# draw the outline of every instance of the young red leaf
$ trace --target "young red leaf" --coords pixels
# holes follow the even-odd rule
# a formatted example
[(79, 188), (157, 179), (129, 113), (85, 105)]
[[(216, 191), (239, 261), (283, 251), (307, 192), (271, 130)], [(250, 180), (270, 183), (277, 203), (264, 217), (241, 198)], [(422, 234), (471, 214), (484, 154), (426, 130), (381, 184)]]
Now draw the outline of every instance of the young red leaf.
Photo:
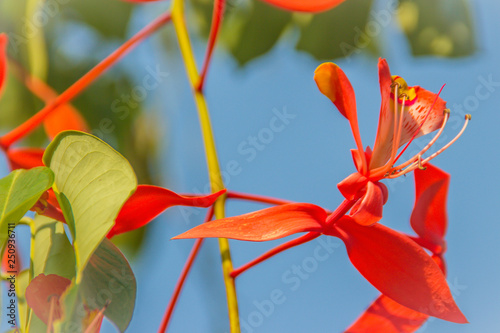
[(344, 0), (291, 0), (263, 0), (266, 2), (278, 7), (282, 9), (293, 11), (312, 12), (319, 12), (327, 10), (332, 8), (343, 2)]
[(7, 157), (10, 164), (12, 170), (21, 169), (29, 169), (40, 166), (44, 166), (42, 159), (44, 153), (44, 149), (38, 148), (12, 148), (7, 151)]
[(55, 297), (55, 302), (53, 312), (53, 319), (54, 321), (61, 318), (62, 311), (59, 299), (66, 289), (71, 283), (69, 279), (53, 274), (48, 275), (40, 274), (32, 280), (26, 290), (25, 296), (28, 305), (41, 320), (46, 324), (48, 324), (49, 314), (50, 316), (51, 299)]
[(221, 219), (204, 223), (172, 239), (176, 239), (218, 237), (249, 241), (267, 241), (285, 237), (297, 233), (310, 231), (321, 232), (327, 216), (326, 211), (315, 205), (304, 203), (294, 203), (281, 205), (238, 216)]
[(423, 170), (415, 170), (414, 173), (416, 188), (416, 197), (415, 204), (410, 221), (412, 227), (418, 235), (426, 241), (438, 246), (442, 246), (444, 242), (443, 239), (446, 231), (447, 223), (446, 204), (450, 175), (430, 164), (426, 164), (427, 169)]
[(183, 196), (179, 195), (174, 192), (164, 188), (148, 185), (139, 185), (134, 193), (125, 203), (115, 220), (115, 224), (106, 237), (110, 238), (119, 234), (140, 228), (148, 223), (169, 207), (180, 205), (184, 206), (201, 207), (210, 207), (218, 198), (227, 191), (223, 190), (209, 195), (201, 196)]
[(354, 324), (345, 331), (347, 333), (411, 333), (419, 329), (428, 318), (429, 316), (412, 310), (403, 306), (384, 295), (381, 295), (357, 320)]
[(466, 319), (459, 309), (454, 301), (444, 276), (437, 264), (432, 259), (422, 248), (409, 238), (384, 226), (377, 224), (370, 227), (361, 226), (350, 218), (346, 216), (333, 226), (346, 246), (350, 260), (357, 269), (369, 282), (386, 296), (403, 305), (413, 310), (442, 319), (458, 323), (467, 323)]
[(6, 49), (8, 41), (8, 38), (6, 34), (0, 34), (0, 97), (4, 86), (7, 72), (7, 58)]

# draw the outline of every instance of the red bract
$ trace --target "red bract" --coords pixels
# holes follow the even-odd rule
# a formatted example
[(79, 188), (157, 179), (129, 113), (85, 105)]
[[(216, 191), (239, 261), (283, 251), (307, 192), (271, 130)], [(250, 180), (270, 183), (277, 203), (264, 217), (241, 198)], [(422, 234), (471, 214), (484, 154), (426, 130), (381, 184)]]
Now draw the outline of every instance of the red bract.
[[(362, 198), (360, 203), (353, 207), (351, 214), (355, 221), (364, 225), (370, 225), (379, 221), (382, 216), (382, 208), (386, 199), (385, 195), (386, 189), (379, 181), (385, 178), (394, 178), (420, 168), (447, 148), (461, 135), (471, 116), (466, 117), (465, 126), (456, 138), (447, 145), (427, 158), (422, 159), (422, 155), (436, 142), (444, 127), (449, 117), (449, 110), (445, 109), (446, 103), (437, 95), (418, 86), (410, 87), (400, 76), (391, 76), (388, 64), (384, 59), (380, 59), (378, 64), (379, 70), (379, 80), (382, 99), (378, 129), (373, 151), (369, 147), (365, 150), (361, 140), (358, 124), (354, 91), (347, 77), (339, 67), (332, 63), (326, 63), (321, 65), (316, 69), (314, 78), (320, 91), (332, 101), (342, 115), (348, 119), (353, 133), (357, 149), (352, 151), (357, 172), (338, 184), (339, 189), (346, 199), (350, 200)], [(404, 163), (395, 165), (404, 150), (416, 138), (439, 129), (440, 130), (424, 149)], [(398, 154), (398, 150), (403, 144), (407, 146)]]
[(328, 10), (336, 6), (345, 1), (346, 0), (307, 0), (309, 1), (301, 0), (262, 0), (268, 3), (285, 10), (307, 12), (319, 12)]
[(181, 205), (181, 206), (202, 207), (209, 207), (216, 201), (218, 197), (224, 194), (226, 190), (203, 196), (182, 196), (174, 192), (164, 188), (148, 185), (139, 185), (134, 193), (125, 203), (115, 220), (115, 224), (107, 236), (109, 238), (122, 233), (137, 229), (147, 224), (169, 207)]

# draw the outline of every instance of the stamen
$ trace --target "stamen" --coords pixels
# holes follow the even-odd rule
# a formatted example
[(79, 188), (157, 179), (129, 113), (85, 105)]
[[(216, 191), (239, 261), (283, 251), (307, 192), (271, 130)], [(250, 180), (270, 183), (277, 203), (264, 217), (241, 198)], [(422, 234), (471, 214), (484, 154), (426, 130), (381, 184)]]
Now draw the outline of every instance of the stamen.
[(405, 94), (400, 95), (403, 96), (399, 118), (397, 136), (396, 135), (396, 140), (393, 144), (393, 149), (390, 160), (389, 165), (391, 166), (394, 164), (397, 151), (399, 147), (399, 142), (401, 138), (402, 132), (404, 113), (405, 103), (407, 95)]
[(460, 132), (456, 135), (454, 139), (449, 142), (449, 143), (439, 150), (430, 156), (425, 159), (424, 160), (423, 162), (424, 164), (428, 162), (440, 154), (448, 148), (455, 142), (457, 141), (459, 137), (463, 134), (468, 124), (471, 119), (471, 115), (469, 114), (468, 113), (465, 117), (465, 122)]
[(462, 128), (458, 134), (447, 144), (436, 152), (423, 160), (419, 160), (419, 161), (412, 164), (407, 168), (399, 172), (392, 174), (386, 178), (393, 179), (391, 178), (396, 178), (402, 175), (404, 175), (414, 170), (419, 167), (424, 165), (436, 157), (447, 149), (454, 143), (458, 140), (458, 139), (464, 132), (468, 124), (471, 119), (471, 115), (468, 113), (465, 117), (465, 122)]
[(424, 167), (421, 160), (421, 155), (419, 155), (418, 158), (418, 167), (420, 170), (424, 170), (428, 168), (426, 167)]
[(398, 134), (398, 123), (397, 119), (398, 115), (398, 90), (400, 86), (400, 84), (396, 82), (395, 82), (390, 86), (395, 88), (394, 89), (394, 117), (393, 122), (394, 120), (393, 129), (393, 138), (391, 156), (389, 160), (389, 165), (392, 165), (392, 160), (395, 155), (397, 151), (397, 144), (395, 144)]
[(442, 123), (441, 127), (432, 140), (418, 153), (404, 163), (397, 166), (392, 169), (397, 170), (401, 170), (405, 168), (409, 165), (413, 163), (418, 157), (418, 156), (422, 156), (431, 146), (433, 146), (438, 139), (442, 133), (449, 119), (450, 115), (450, 110), (445, 108), (444, 112), (445, 116)]

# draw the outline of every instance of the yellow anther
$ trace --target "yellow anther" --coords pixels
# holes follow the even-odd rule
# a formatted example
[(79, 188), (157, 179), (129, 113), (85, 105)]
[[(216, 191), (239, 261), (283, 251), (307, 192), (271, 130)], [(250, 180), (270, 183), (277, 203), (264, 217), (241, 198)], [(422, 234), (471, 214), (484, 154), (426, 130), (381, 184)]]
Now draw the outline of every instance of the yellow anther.
[(466, 114), (465, 117), (466, 120), (471, 120), (471, 114)]
[(419, 155), (418, 158), (418, 168), (421, 170), (426, 170), (427, 168), (428, 167), (424, 167), (422, 164), (421, 155)]
[(445, 114), (450, 114), (451, 113), (450, 109), (444, 109), (443, 112)]

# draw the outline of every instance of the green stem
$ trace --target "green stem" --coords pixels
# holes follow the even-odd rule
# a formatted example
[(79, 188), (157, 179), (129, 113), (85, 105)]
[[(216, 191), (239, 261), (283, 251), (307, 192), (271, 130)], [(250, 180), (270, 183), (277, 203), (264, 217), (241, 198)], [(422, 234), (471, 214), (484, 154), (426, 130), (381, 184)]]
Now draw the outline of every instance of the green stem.
[[(184, 4), (183, 0), (173, 0), (172, 18), (189, 80), (193, 93), (198, 112), (202, 134), (204, 142), (209, 176), (212, 192), (216, 192), (225, 188), (224, 187), (214, 139), (208, 107), (203, 92), (196, 88), (200, 81), (200, 76), (197, 69), (184, 17)], [(228, 239), (221, 239), (219, 241), (219, 245), (222, 262), (223, 277), (226, 290), (230, 327), (230, 333), (239, 333), (240, 331), (237, 296), (234, 280), (230, 275), (233, 269)], [(214, 206), (215, 216), (217, 219), (224, 218), (225, 214), (225, 196), (218, 199)]]

